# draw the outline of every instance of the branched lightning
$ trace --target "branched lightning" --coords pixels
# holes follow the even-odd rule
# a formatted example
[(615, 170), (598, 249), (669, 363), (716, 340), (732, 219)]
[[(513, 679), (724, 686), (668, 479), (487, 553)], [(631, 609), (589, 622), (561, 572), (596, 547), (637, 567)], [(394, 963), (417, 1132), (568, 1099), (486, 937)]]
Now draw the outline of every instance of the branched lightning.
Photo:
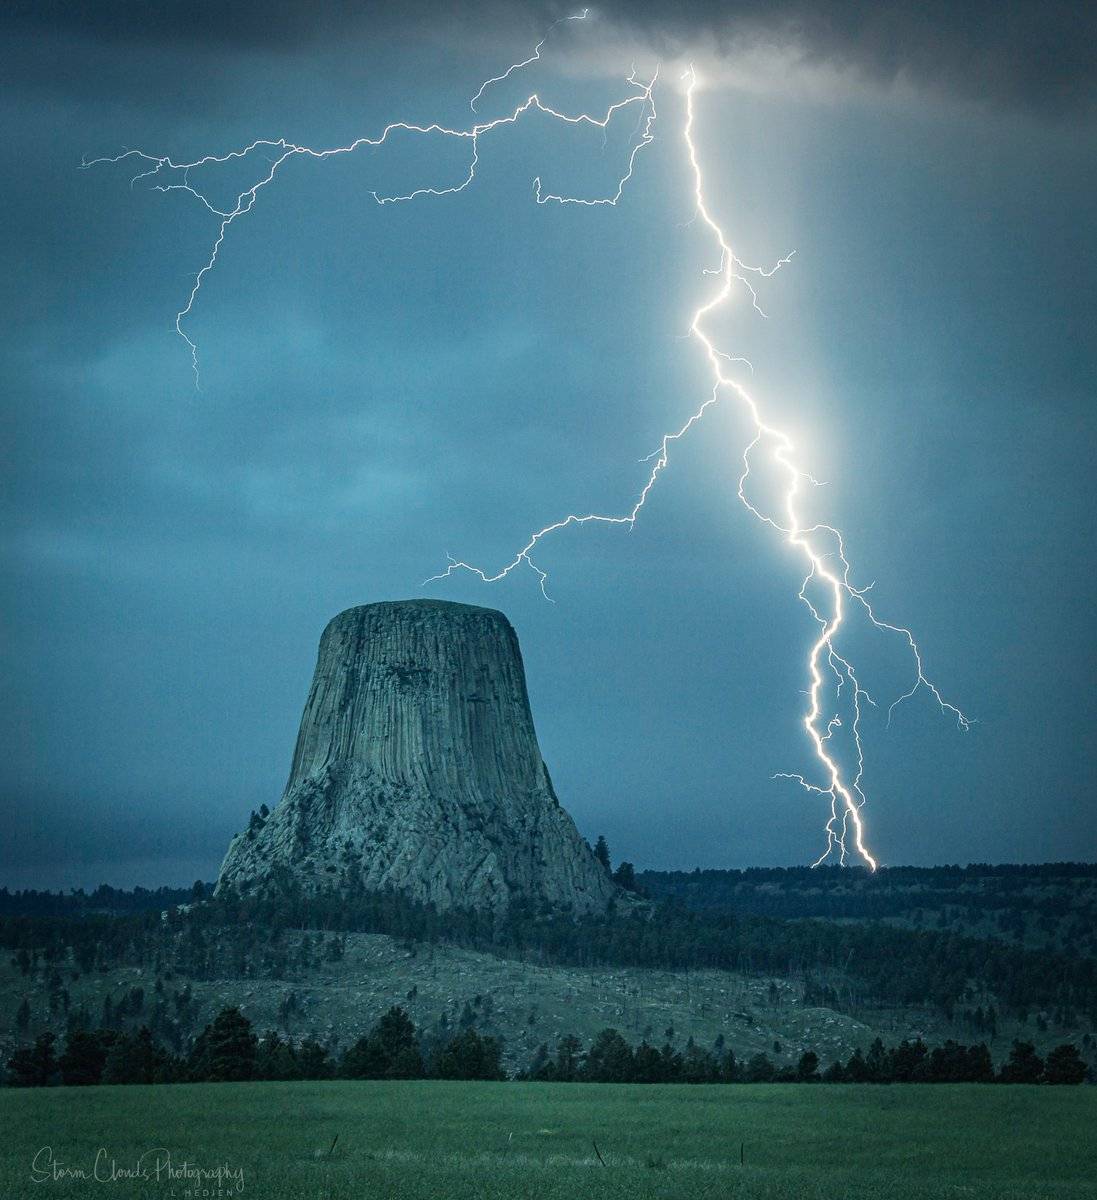
[[(686, 112), (683, 135), (692, 174), (695, 213), (712, 236), (719, 254), (719, 265), (703, 272), (719, 280), (719, 285), (692, 314), (688, 331), (704, 351), (712, 374), (712, 392), (681, 428), (663, 437), (650, 473), (631, 509), (621, 514), (571, 514), (536, 531), (503, 567), (491, 573), (470, 563), (450, 557), (446, 569), (426, 582), (443, 579), (458, 571), (470, 572), (487, 583), (496, 583), (524, 564), (533, 570), (546, 597), (547, 573), (534, 561), (533, 553), (546, 537), (565, 528), (593, 523), (633, 526), (668, 460), (671, 444), (682, 437), (728, 393), (747, 413), (755, 433), (743, 451), (737, 491), (740, 501), (754, 517), (780, 534), (801, 554), (807, 569), (798, 593), (819, 629), (806, 657), (808, 706), (802, 720), (819, 767), (822, 782), (811, 782), (799, 773), (779, 772), (774, 777), (793, 780), (809, 792), (828, 798), (831, 812), (825, 826), (826, 846), (814, 865), (819, 865), (835, 852), (844, 865), (850, 836), (857, 854), (873, 870), (878, 863), (866, 846), (862, 808), (867, 800), (862, 787), (865, 759), (861, 725), (864, 705), (876, 703), (861, 684), (852, 662), (836, 646), (848, 604), (859, 605), (875, 628), (900, 636), (908, 645), (914, 667), (914, 682), (888, 709), (889, 720), (896, 706), (926, 688), (940, 708), (966, 730), (971, 720), (948, 701), (924, 673), (921, 651), (910, 630), (879, 618), (867, 597), (870, 586), (858, 589), (851, 581), (851, 567), (841, 532), (826, 524), (803, 525), (797, 503), (802, 484), (819, 482), (796, 461), (791, 437), (763, 417), (759, 403), (725, 367), (750, 363), (719, 348), (706, 328), (706, 320), (726, 304), (737, 284), (745, 289), (755, 311), (764, 316), (752, 278), (768, 278), (793, 258), (791, 253), (769, 268), (749, 266), (735, 254), (723, 229), (714, 218), (705, 197), (703, 176), (694, 139), (696, 75), (691, 66), (687, 73)], [(762, 508), (747, 494), (756, 456), (766, 454), (786, 480), (777, 514)], [(830, 747), (836, 732), (848, 728), (854, 765), (852, 776), (841, 764), (839, 753)], [(812, 584), (828, 599), (824, 606), (811, 598)], [(845, 692), (850, 715), (845, 721), (838, 710)], [(833, 681), (833, 694), (824, 702), (827, 679)]]
[[(819, 484), (796, 459), (790, 436), (763, 416), (762, 407), (728, 369), (740, 365), (753, 370), (748, 360), (719, 348), (707, 322), (741, 287), (756, 312), (764, 317), (755, 281), (767, 279), (793, 259), (791, 253), (770, 267), (750, 266), (738, 258), (709, 208), (694, 136), (696, 77), (692, 67), (686, 72), (685, 117), (682, 133), (691, 172), (694, 216), (712, 237), (719, 263), (702, 271), (718, 284), (692, 313), (687, 335), (699, 345), (711, 370), (712, 390), (684, 425), (664, 436), (658, 448), (643, 461), (653, 463), (633, 506), (618, 514), (572, 513), (537, 530), (507, 563), (493, 573), (455, 557), (427, 584), (467, 571), (486, 583), (497, 583), (522, 566), (531, 569), (546, 600), (548, 574), (533, 558), (544, 539), (568, 527), (598, 524), (633, 527), (668, 462), (672, 445), (688, 433), (713, 406), (730, 397), (748, 417), (754, 432), (741, 454), (737, 491), (740, 502), (759, 521), (781, 535), (800, 556), (806, 569), (797, 595), (818, 628), (805, 660), (807, 707), (802, 719), (819, 771), (814, 782), (800, 773), (780, 772), (773, 777), (790, 780), (829, 802), (825, 847), (815, 866), (835, 852), (844, 864), (850, 836), (856, 853), (873, 870), (878, 863), (865, 844), (863, 782), (865, 759), (861, 725), (865, 705), (876, 705), (838, 641), (850, 608), (861, 610), (876, 629), (906, 641), (913, 668), (913, 683), (888, 707), (888, 722), (896, 707), (923, 690), (965, 731), (972, 722), (947, 700), (924, 673), (922, 653), (910, 629), (879, 618), (867, 596), (872, 586), (855, 587), (842, 533), (830, 524), (803, 524), (798, 504), (803, 483)], [(532, 109), (568, 125), (607, 128), (617, 113), (634, 106), (637, 121), (625, 167), (613, 191), (606, 196), (582, 197), (546, 191), (539, 175), (532, 182), (534, 201), (541, 205), (616, 206), (633, 176), (639, 152), (652, 142), (657, 113), (653, 96), (659, 71), (643, 82), (634, 67), (627, 78), (628, 94), (610, 104), (601, 116), (567, 112), (545, 105), (535, 91), (509, 113), (462, 128), (395, 121), (373, 136), (361, 136), (345, 146), (317, 149), (285, 140), (258, 139), (240, 149), (187, 162), (138, 150), (84, 161), (83, 167), (132, 160), (143, 166), (130, 184), (148, 180), (158, 193), (181, 191), (197, 200), (218, 222), (214, 241), (175, 320), (175, 331), (188, 347), (196, 384), (199, 380), (198, 345), (185, 330), (205, 279), (214, 268), (231, 224), (252, 210), (260, 193), (290, 158), (320, 160), (383, 146), (396, 134), (457, 139), (469, 145), (468, 167), (456, 180), (420, 186), (401, 194), (370, 193), (379, 206), (462, 193), (475, 179), (483, 136), (515, 124)], [(221, 208), (192, 180), (204, 167), (244, 160), (268, 156), (259, 180), (239, 193), (231, 205)], [(585, 20), (588, 10), (556, 21), (529, 56), (483, 82), (469, 102), (473, 114), (489, 89), (537, 61), (552, 31), (563, 22)], [(759, 459), (776, 468), (785, 485), (772, 509), (752, 495), (752, 477)], [(844, 752), (833, 747), (841, 733), (848, 739)], [(843, 756), (852, 759), (852, 772), (841, 765)]]
[(471, 110), (475, 113), (477, 104), (488, 88), (507, 79), (514, 73), (540, 60), (540, 52), (555, 29), (560, 25), (569, 21), (585, 20), (589, 14), (589, 9), (584, 9), (579, 13), (562, 17), (552, 23), (545, 35), (535, 47), (532, 53), (528, 58), (512, 64), (500, 75), (491, 77), (482, 83), (476, 94), (470, 99), (469, 105)]
[[(535, 110), (566, 125), (596, 127), (605, 131), (616, 114), (631, 107), (638, 108), (637, 134), (623, 174), (612, 196), (583, 198), (545, 192), (539, 175), (532, 181), (535, 202), (541, 204), (616, 205), (633, 172), (638, 153), (652, 141), (651, 129), (656, 117), (653, 94), (658, 72), (646, 83), (638, 79), (634, 68), (626, 81), (632, 92), (609, 106), (601, 117), (585, 113), (570, 114), (544, 104), (537, 93), (532, 93), (509, 114), (459, 129), (436, 123), (425, 125), (399, 121), (388, 123), (376, 137), (362, 136), (343, 146), (319, 149), (280, 140), (257, 139), (241, 149), (218, 155), (207, 155), (191, 161), (176, 161), (171, 155), (155, 155), (131, 148), (117, 155), (83, 160), (83, 168), (132, 160), (145, 166), (131, 180), (131, 187), (148, 179), (154, 191), (165, 193), (180, 191), (193, 197), (220, 222), (206, 262), (195, 275), (185, 303), (175, 316), (175, 331), (188, 347), (196, 386), (200, 382), (198, 346), (183, 328), (195, 305), (205, 278), (215, 268), (230, 225), (253, 209), (261, 190), (271, 183), (282, 165), (294, 157), (321, 160), (384, 146), (394, 134), (434, 135), (468, 142), (469, 163), (464, 177), (443, 186), (423, 186), (402, 194), (384, 195), (375, 190), (369, 193), (378, 205), (406, 202), (425, 196), (442, 197), (462, 192), (473, 183), (479, 163), (480, 141), (485, 135), (518, 122), (528, 111)], [(246, 159), (261, 152), (274, 153), (259, 180), (238, 194), (231, 207), (220, 208), (192, 180), (191, 175), (202, 168)], [(488, 87), (509, 77), (516, 69), (538, 60), (543, 40), (529, 59), (486, 81), (469, 103), (474, 111)], [(581, 20), (588, 14), (584, 12), (565, 20)]]

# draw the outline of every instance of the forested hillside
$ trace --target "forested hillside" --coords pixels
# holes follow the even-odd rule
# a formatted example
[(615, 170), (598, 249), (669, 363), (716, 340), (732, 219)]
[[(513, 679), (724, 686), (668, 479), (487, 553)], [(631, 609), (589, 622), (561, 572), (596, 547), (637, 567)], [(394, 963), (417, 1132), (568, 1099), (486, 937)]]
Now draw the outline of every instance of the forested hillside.
[[(176, 892), (0, 893), (0, 1045), (10, 1047), (46, 1030), (62, 1035), (69, 1026), (122, 1029), (147, 1025), (174, 1051), (181, 1053), (211, 1015), (229, 1001), (286, 1033), (340, 1040), (359, 1028), (360, 1011), (408, 1002), (419, 1025), (442, 1031), (464, 1020), (503, 1040), (512, 1070), (532, 1047), (568, 1029), (588, 1035), (615, 1022), (638, 1042), (662, 1025), (704, 1044), (723, 1036), (740, 1052), (847, 1054), (873, 1037), (985, 1041), (996, 1058), (1018, 1036), (1045, 1044), (1074, 1037), (1087, 1050), (1097, 1027), (1097, 958), (1090, 954), (1091, 930), (1081, 933), (1097, 882), (1094, 867), (1067, 865), (1049, 867), (860, 871), (643, 872), (631, 880), (648, 898), (623, 901), (606, 917), (583, 917), (516, 905), (505, 917), (453, 909), (441, 912), (398, 895), (340, 888), (308, 893), (290, 881), (260, 896), (226, 890), (215, 900), (202, 885)], [(1042, 944), (1029, 938), (974, 936), (974, 914), (1054, 926)]]

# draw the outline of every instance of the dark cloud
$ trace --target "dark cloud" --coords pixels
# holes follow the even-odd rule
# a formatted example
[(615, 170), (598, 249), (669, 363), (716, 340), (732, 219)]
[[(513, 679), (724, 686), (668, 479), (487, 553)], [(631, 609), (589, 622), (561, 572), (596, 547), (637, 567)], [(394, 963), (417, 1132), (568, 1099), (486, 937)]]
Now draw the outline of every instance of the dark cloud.
[[(1091, 104), (1097, 80), (1097, 6), (1082, 2), (955, 0), (721, 0), (609, 0), (598, 8), (603, 16), (668, 50), (683, 49), (700, 39), (712, 39), (725, 54), (760, 41), (792, 47), (808, 61), (833, 64), (882, 83), (905, 77), (917, 86), (1049, 114), (1063, 113)], [(396, 5), (357, 0), (238, 0), (230, 4), (205, 0), (103, 0), (76, 5), (67, 0), (17, 0), (0, 14), (0, 28), (35, 37), (57, 35), (93, 43), (204, 48), (215, 54), (226, 51), (293, 53), (394, 33), (445, 35), (447, 30), (488, 25), (498, 40), (531, 36), (567, 9), (533, 0), (518, 4), (440, 5), (421, 0)]]
[(4, 24), (17, 30), (74, 35), (91, 40), (127, 43), (185, 42), (243, 49), (297, 46), (343, 30), (369, 13), (369, 6), (336, 0), (313, 4), (296, 0), (248, 1), (226, 4), (203, 0), (133, 2), (129, 0), (96, 0), (92, 3), (73, 4), (68, 0), (19, 0), (5, 7)]
[(1060, 111), (1091, 102), (1097, 80), (1097, 6), (1088, 3), (979, 0), (780, 0), (776, 4), (757, 0), (685, 0), (681, 3), (611, 3), (605, 7), (622, 22), (646, 30), (663, 40), (687, 42), (701, 32), (714, 36), (725, 51), (744, 41), (771, 39), (798, 47), (809, 59), (851, 68), (871, 78), (889, 81), (905, 75), (914, 83), (985, 100), (1047, 111)]

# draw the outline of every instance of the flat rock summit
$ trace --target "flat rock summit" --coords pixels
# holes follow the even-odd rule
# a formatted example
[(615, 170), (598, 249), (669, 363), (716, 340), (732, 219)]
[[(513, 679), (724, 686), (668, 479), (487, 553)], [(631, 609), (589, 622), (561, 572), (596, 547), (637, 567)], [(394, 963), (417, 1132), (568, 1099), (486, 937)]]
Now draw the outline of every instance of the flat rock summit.
[(618, 891), (557, 799), (536, 739), (516, 632), (501, 611), (430, 599), (357, 606), (336, 616), (325, 629), (284, 796), (272, 813), (232, 840), (217, 883), (252, 892), (265, 890), (279, 877), (307, 888), (361, 886), (368, 890), (392, 889), (440, 908), (460, 907), (503, 911), (519, 898), (581, 913), (604, 912)]

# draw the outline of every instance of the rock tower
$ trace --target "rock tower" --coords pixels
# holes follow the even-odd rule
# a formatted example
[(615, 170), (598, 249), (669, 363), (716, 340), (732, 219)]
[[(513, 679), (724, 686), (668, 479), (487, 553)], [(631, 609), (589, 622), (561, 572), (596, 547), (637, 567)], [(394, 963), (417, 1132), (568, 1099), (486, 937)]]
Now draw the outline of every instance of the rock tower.
[(392, 889), (444, 909), (453, 906), (501, 911), (518, 897), (581, 913), (604, 912), (618, 891), (556, 798), (535, 734), (517, 636), (506, 617), (498, 611), (443, 601), (414, 600), (357, 606), (336, 616), (325, 629), (283, 799), (271, 814), (232, 840), (217, 885), (262, 892), (279, 875), (307, 888), (360, 885), (369, 890)]

